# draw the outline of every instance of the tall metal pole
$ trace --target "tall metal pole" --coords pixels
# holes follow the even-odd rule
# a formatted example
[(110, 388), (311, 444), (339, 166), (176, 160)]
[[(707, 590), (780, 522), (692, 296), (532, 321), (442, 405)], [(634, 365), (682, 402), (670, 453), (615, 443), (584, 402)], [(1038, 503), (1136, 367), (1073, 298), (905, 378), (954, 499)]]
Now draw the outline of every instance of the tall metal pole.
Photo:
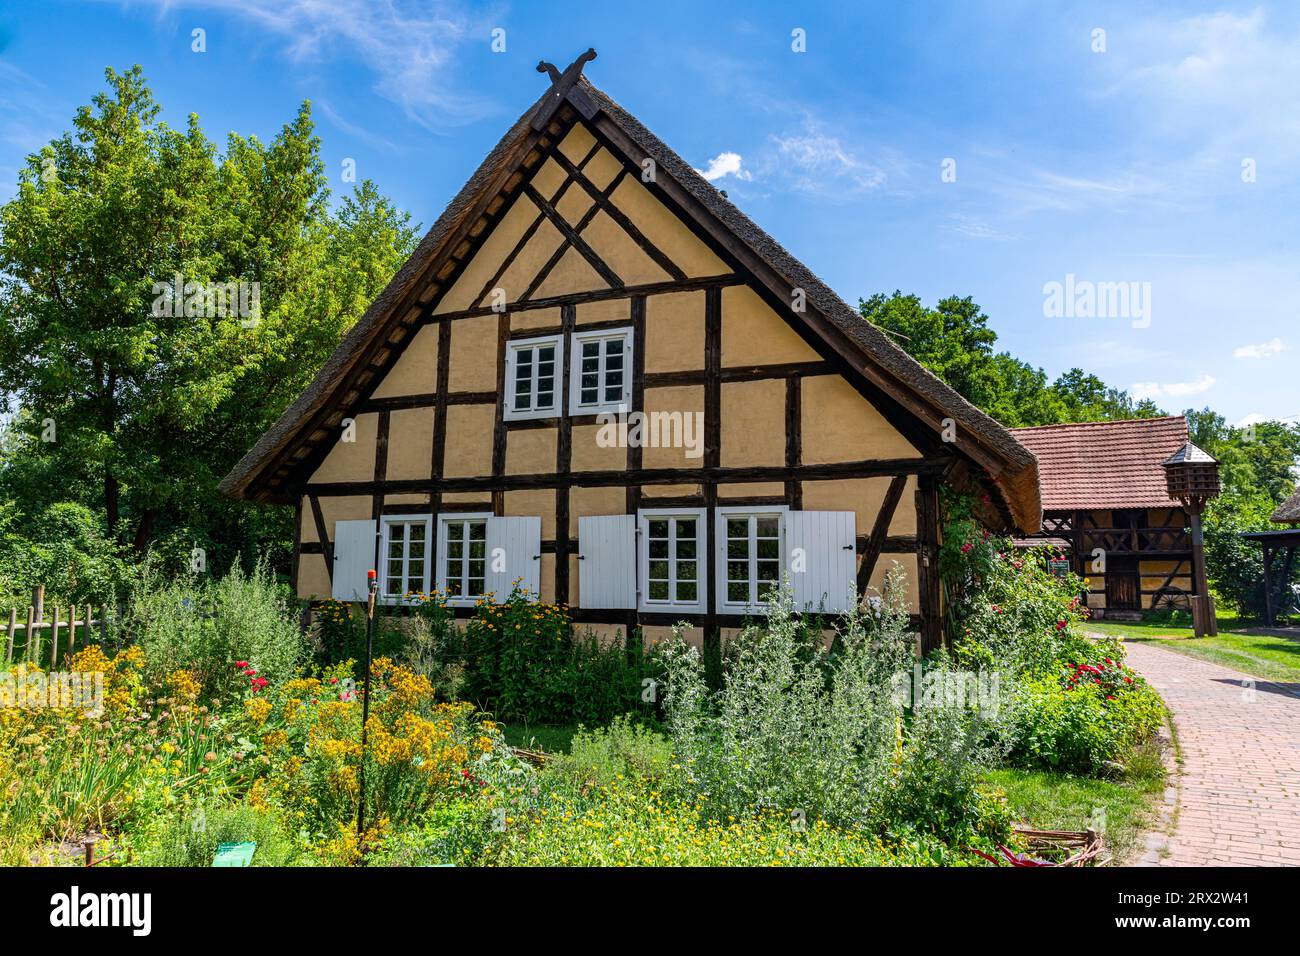
[(374, 615), (377, 595), (377, 575), (374, 569), (368, 571), (368, 586), (365, 665), (364, 675), (359, 788), (356, 830), (359, 844), (363, 833), (364, 812), (366, 791), (365, 778), (368, 715), (371, 689), (371, 667), (373, 644)]

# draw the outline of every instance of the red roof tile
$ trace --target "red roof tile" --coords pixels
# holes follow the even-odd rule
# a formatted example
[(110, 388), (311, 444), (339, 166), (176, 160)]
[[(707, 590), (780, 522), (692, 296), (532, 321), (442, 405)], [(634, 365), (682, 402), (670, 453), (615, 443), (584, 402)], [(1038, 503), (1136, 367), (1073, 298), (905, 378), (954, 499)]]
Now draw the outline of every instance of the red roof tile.
[(1162, 507), (1175, 504), (1168, 496), (1162, 463), (1189, 440), (1187, 421), (1182, 415), (1159, 418), (1055, 425), (1011, 429), (1015, 437), (1038, 458), (1043, 510), (1145, 507)]

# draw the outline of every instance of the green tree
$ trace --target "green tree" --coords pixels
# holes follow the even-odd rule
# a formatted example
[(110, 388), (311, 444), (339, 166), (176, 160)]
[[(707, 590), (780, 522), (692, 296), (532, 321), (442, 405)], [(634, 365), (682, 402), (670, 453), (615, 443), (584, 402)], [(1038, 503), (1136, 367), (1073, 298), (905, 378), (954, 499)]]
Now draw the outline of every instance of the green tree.
[(37, 514), (56, 500), (81, 501), (101, 513), (106, 534), (141, 551), (163, 534), (195, 535), (243, 546), (269, 529), (285, 530), (284, 516), (267, 519), (218, 501), (214, 484), (310, 379), (346, 331), (414, 248), (416, 236), (408, 217), (364, 181), (333, 210), (308, 103), (268, 144), (231, 133), (222, 156), (191, 113), (183, 131), (167, 126), (138, 66), (123, 73), (106, 70), (108, 89), (76, 112), (72, 128), (28, 159), (13, 199), (0, 208), (0, 392), (19, 406), (0, 481), (24, 513)]

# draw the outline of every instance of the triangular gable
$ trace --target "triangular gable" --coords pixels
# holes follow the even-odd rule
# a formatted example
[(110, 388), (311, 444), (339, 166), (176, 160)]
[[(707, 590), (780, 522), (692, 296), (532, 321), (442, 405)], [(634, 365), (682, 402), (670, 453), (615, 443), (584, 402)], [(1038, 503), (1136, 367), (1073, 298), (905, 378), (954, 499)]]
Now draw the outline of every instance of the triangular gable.
[[(221, 483), (223, 493), (252, 500), (291, 502), (296, 480), (328, 450), (324, 446), (348, 411), (376, 390), (414, 337), (425, 350), (437, 332), (428, 322), (439, 314), (492, 309), (494, 290), (504, 289), (506, 302), (542, 302), (580, 291), (652, 286), (657, 282), (743, 271), (760, 294), (805, 336), (818, 341), (888, 401), (905, 410), (931, 438), (956, 431), (953, 447), (969, 461), (971, 474), (990, 477), (1014, 525), (1035, 532), (1040, 520), (1036, 460), (1011, 434), (948, 388), (839, 298), (675, 154), (585, 78), (578, 78), (557, 105), (550, 90), (503, 138), (423, 240), (411, 258), (339, 346), (311, 385)], [(540, 246), (548, 251), (545, 262), (511, 260), (509, 251), (526, 239), (532, 258)], [(681, 233), (681, 222), (690, 227), (691, 242), (667, 254), (667, 232)], [(537, 129), (536, 117), (549, 109), (552, 113)]]

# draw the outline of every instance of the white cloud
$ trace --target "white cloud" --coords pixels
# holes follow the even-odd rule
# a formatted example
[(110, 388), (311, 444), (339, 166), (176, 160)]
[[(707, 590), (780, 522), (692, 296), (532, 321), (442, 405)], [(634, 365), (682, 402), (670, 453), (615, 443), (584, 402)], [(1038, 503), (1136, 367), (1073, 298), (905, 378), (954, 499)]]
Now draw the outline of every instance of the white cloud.
[(1134, 383), (1129, 390), (1133, 397), (1138, 400), (1148, 398), (1171, 397), (1183, 397), (1203, 393), (1212, 387), (1217, 381), (1214, 377), (1207, 374), (1192, 382), (1170, 383), (1146, 382)]
[(162, 16), (183, 8), (220, 11), (245, 19), (256, 31), (281, 39), (288, 59), (302, 65), (337, 59), (357, 59), (375, 75), (374, 90), (379, 95), (401, 106), (410, 118), (430, 128), (471, 122), (489, 113), (488, 103), (454, 84), (452, 68), (457, 48), (472, 39), (486, 43), (491, 24), (471, 16), (450, 0), (415, 0), (405, 3), (357, 3), (352, 0), (122, 0), (136, 5), (156, 7)]
[(741, 181), (751, 181), (753, 177), (749, 171), (743, 168), (741, 154), (728, 151), (719, 154), (709, 161), (706, 169), (696, 170), (706, 181), (713, 182), (726, 176), (730, 175)]
[(1242, 346), (1235, 349), (1233, 353), (1234, 357), (1240, 359), (1246, 358), (1251, 359), (1263, 359), (1272, 357), (1286, 350), (1287, 346), (1280, 338), (1276, 337), (1266, 342)]
[(1220, 12), (1177, 18), (1152, 17), (1124, 28), (1122, 43), (1113, 41), (1105, 57), (1096, 57), (1099, 65), (1112, 71), (1107, 95), (1129, 103), (1141, 111), (1145, 123), (1180, 140), (1197, 140), (1202, 159), (1212, 161), (1264, 155), (1295, 155), (1300, 149), (1300, 126), (1280, 104), (1290, 103), (1300, 83), (1300, 32), (1291, 24), (1271, 21), (1264, 7), (1245, 13)]
[(777, 171), (785, 174), (791, 186), (802, 191), (817, 193), (846, 189), (856, 192), (873, 190), (885, 184), (887, 177), (884, 169), (855, 155), (838, 137), (823, 133), (811, 126), (802, 133), (772, 138), (775, 149), (774, 166)]
[(1235, 428), (1245, 428), (1251, 425), (1261, 423), (1270, 420), (1269, 416), (1256, 412), (1252, 412), (1243, 417), (1242, 419), (1235, 423)]

